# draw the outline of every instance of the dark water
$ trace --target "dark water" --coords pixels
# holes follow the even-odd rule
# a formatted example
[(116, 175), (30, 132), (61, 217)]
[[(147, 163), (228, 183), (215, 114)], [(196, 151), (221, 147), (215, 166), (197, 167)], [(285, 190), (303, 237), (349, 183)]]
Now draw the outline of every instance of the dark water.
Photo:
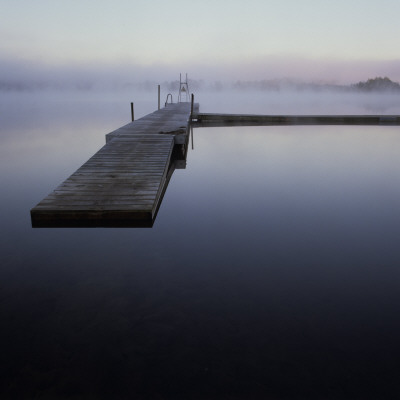
[[(0, 399), (399, 399), (400, 225), (400, 133), (397, 127), (270, 127), (197, 129), (194, 134), (195, 150), (189, 152), (187, 169), (174, 172), (153, 229), (31, 229), (29, 210), (93, 154), (104, 142), (104, 134), (129, 121), (129, 102), (120, 98), (11, 95), (2, 99), (0, 150), (1, 215), (0, 268)], [(151, 102), (142, 102), (142, 115), (153, 110)]]

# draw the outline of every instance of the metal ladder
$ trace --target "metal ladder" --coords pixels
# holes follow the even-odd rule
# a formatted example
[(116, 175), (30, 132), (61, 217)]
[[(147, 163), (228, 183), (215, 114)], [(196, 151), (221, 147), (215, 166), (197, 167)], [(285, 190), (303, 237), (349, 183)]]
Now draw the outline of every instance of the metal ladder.
[(180, 73), (180, 82), (179, 89), (178, 102), (189, 102), (190, 100), (190, 95), (188, 83), (187, 74), (186, 72), (186, 77), (185, 81), (182, 81), (182, 77)]

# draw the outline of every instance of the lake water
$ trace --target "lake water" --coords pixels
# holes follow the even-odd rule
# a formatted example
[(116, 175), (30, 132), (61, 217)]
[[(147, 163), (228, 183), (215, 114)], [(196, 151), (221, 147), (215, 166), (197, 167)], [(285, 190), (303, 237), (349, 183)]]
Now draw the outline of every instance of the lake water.
[[(10, 93), (1, 95), (0, 176), (1, 187), (0, 298), (0, 399), (393, 399), (399, 397), (400, 313), (400, 137), (399, 126), (336, 126), (199, 128), (194, 130), (194, 151), (189, 151), (186, 169), (174, 172), (153, 228), (93, 229), (31, 229), (29, 210), (105, 144), (104, 134), (130, 121), (129, 95), (118, 93), (99, 95), (76, 93)], [(294, 113), (371, 113), (400, 114), (399, 100), (393, 97), (324, 97), (322, 102), (317, 95), (278, 96), (278, 100), (249, 94), (245, 101), (220, 94), (197, 96), (202, 111)], [(151, 96), (143, 95), (135, 105), (137, 118), (154, 110), (156, 103)]]

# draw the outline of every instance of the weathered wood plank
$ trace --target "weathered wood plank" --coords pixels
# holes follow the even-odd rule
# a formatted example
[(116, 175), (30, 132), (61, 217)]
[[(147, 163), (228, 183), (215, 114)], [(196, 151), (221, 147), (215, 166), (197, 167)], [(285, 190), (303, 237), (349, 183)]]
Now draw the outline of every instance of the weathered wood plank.
[(45, 204), (41, 204), (35, 207), (39, 212), (35, 214), (40, 216), (40, 211), (42, 210), (48, 213), (52, 211), (63, 211), (65, 215), (68, 215), (68, 211), (79, 211), (85, 213), (89, 216), (94, 212), (95, 213), (98, 211), (128, 211), (130, 212), (135, 211), (144, 212), (152, 214), (152, 206), (150, 205), (135, 204), (121, 205), (110, 204), (106, 205), (76, 205), (72, 204), (68, 205), (60, 204), (62, 205), (50, 205), (51, 209), (48, 208), (49, 206)]
[(55, 189), (55, 191), (62, 190), (86, 190), (91, 191), (96, 190), (100, 191), (102, 190), (109, 191), (113, 189), (119, 189), (123, 188), (127, 190), (140, 190), (153, 191), (158, 189), (148, 189), (150, 183), (144, 181), (143, 184), (139, 181), (132, 183), (126, 180), (126, 185), (121, 184), (114, 182), (109, 183), (105, 182), (95, 182), (87, 181), (82, 183), (76, 182), (69, 180)]

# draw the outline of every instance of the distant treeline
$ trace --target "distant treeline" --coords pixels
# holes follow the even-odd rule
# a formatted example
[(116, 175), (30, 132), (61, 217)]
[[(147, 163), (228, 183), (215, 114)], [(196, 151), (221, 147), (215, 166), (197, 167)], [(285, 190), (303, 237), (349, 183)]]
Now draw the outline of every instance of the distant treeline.
[(18, 80), (10, 81), (0, 81), (0, 91), (16, 91), (29, 92), (47, 90), (82, 90), (87, 91), (91, 90), (95, 87), (94, 83), (90, 81), (86, 81), (66, 82), (61, 80), (59, 81), (16, 81)]
[(354, 84), (352, 87), (357, 90), (369, 92), (372, 91), (387, 91), (400, 92), (400, 84), (396, 82), (391, 81), (388, 77), (377, 77), (373, 79), (368, 79), (367, 81)]
[[(211, 81), (189, 79), (189, 88), (191, 92), (206, 90), (212, 91), (235, 90), (245, 91), (249, 90), (264, 91), (308, 91), (321, 92), (325, 91), (336, 92), (383, 92), (400, 93), (400, 84), (391, 80), (387, 77), (378, 77), (361, 82), (349, 85), (341, 85), (332, 83), (316, 82), (301, 82), (293, 79), (281, 79), (245, 81), (239, 80), (232, 82)], [(179, 80), (159, 82), (154, 81), (132, 82), (114, 82), (82, 80), (72, 81), (59, 81), (55, 80), (51, 81), (0, 81), (0, 91), (27, 91), (50, 90), (73, 90), (86, 91), (107, 89), (108, 90), (119, 90), (154, 91), (159, 83), (163, 89), (174, 94), (179, 90)]]
[(278, 91), (284, 90), (309, 91), (325, 91), (348, 92), (396, 92), (400, 93), (400, 84), (391, 80), (387, 77), (377, 77), (363, 82), (359, 82), (355, 84), (347, 85), (330, 84), (326, 83), (300, 82), (293, 80), (272, 80), (250, 81), (237, 81), (233, 84), (233, 88), (241, 90), (247, 90)]
[(282, 91), (286, 90), (305, 91), (347, 91), (351, 88), (349, 86), (333, 84), (313, 82), (302, 82), (294, 80), (286, 79), (276, 79), (272, 80), (246, 81), (239, 80), (233, 83), (232, 86), (234, 89), (241, 90), (249, 90), (272, 91)]

